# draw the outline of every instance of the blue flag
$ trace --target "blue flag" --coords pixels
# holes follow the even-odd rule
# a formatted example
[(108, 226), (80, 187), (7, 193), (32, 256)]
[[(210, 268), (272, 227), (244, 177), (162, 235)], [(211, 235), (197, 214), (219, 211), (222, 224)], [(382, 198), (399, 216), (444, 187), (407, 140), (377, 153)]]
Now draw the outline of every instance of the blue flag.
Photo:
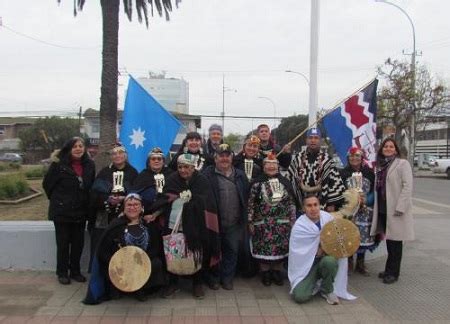
[(323, 125), (341, 161), (345, 165), (347, 162), (347, 152), (352, 147), (357, 147), (363, 150), (369, 166), (374, 166), (376, 158), (376, 113), (377, 109), (376, 98), (376, 93), (378, 80), (376, 79), (363, 89), (355, 93), (346, 100), (340, 104), (331, 112), (323, 118)]
[(135, 167), (140, 173), (146, 166), (145, 164), (149, 151), (155, 147), (161, 148), (164, 153), (167, 154), (177, 134), (181, 124), (178, 120), (158, 103), (135, 79), (130, 76), (125, 103), (120, 134), (120, 140), (127, 150), (129, 163)]

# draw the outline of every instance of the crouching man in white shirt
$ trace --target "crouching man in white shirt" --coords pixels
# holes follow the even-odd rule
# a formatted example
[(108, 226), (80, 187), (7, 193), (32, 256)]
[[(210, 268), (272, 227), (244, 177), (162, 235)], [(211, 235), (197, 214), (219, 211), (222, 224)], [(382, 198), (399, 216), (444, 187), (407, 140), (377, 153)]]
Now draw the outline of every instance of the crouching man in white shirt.
[(310, 299), (319, 291), (329, 304), (334, 305), (339, 304), (339, 297), (351, 300), (356, 298), (347, 292), (347, 259), (338, 259), (325, 254), (320, 245), (320, 232), (324, 225), (333, 219), (332, 215), (324, 211), (320, 211), (320, 203), (318, 198), (313, 195), (307, 195), (303, 200), (303, 204), (305, 213), (298, 218), (291, 232), (289, 248), (289, 260), (288, 273), (291, 286), (291, 293), (295, 301), (299, 303), (304, 303)]

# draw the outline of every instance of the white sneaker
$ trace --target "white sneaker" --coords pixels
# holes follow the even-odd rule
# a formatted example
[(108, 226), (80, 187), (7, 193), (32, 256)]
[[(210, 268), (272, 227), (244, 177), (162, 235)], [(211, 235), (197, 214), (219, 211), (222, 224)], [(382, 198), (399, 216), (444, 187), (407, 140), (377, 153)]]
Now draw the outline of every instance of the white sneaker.
[(333, 292), (326, 294), (323, 292), (321, 292), (321, 296), (325, 299), (326, 299), (327, 303), (331, 305), (338, 305), (339, 303), (339, 298)]

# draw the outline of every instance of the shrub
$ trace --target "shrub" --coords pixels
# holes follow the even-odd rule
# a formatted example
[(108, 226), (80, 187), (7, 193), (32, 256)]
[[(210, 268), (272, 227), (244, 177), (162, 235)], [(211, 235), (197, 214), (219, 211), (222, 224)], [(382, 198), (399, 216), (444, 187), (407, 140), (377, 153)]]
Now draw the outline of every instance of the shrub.
[(7, 199), (16, 198), (20, 195), (25, 193), (29, 188), (28, 184), (25, 179), (22, 175), (6, 175), (1, 177), (0, 178), (0, 199)]
[(12, 162), (0, 162), (0, 172), (2, 171), (15, 170), (19, 170), (21, 168), (21, 164), (20, 163)]
[(21, 164), (17, 162), (11, 162), (8, 164), (9, 168), (9, 169), (14, 170), (19, 170), (21, 168)]
[(26, 178), (42, 178), (45, 174), (47, 170), (48, 169), (44, 166), (40, 167), (38, 167), (32, 168), (26, 171), (25, 174)]

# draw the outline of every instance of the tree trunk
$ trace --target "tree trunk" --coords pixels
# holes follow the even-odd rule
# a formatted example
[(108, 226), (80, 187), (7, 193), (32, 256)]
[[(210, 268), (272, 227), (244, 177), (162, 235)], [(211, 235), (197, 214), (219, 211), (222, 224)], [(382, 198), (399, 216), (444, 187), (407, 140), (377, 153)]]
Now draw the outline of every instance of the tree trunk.
[(97, 171), (108, 164), (109, 160), (108, 152), (112, 144), (116, 142), (117, 136), (117, 129), (118, 89), (118, 43), (119, 21), (119, 10), (120, 0), (101, 0), (103, 27), (102, 75), (101, 80), (100, 117), (100, 127), (99, 150), (95, 160)]

